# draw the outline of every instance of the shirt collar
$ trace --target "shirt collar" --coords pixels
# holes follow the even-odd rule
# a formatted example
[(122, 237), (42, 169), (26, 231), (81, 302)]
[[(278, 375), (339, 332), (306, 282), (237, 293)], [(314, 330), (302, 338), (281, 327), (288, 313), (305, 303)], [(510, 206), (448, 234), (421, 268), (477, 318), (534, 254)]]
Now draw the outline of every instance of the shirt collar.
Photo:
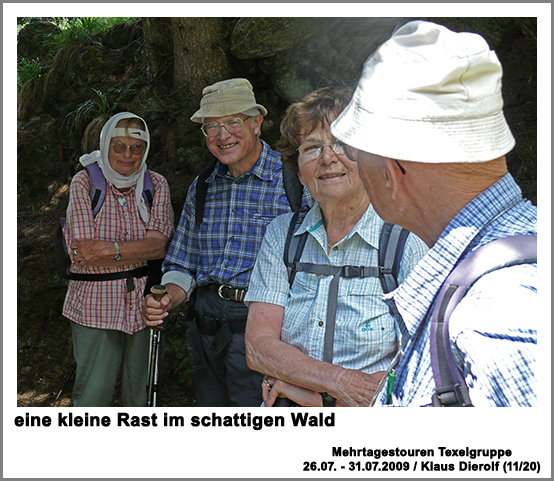
[[(383, 222), (379, 217), (371, 204), (360, 219), (345, 239), (351, 238), (353, 235), (357, 234), (367, 243), (378, 250), (381, 229)], [(300, 226), (294, 234), (299, 235), (307, 231), (313, 234), (319, 229), (323, 229), (323, 219), (321, 210), (319, 203), (315, 202), (311, 209), (309, 210)]]

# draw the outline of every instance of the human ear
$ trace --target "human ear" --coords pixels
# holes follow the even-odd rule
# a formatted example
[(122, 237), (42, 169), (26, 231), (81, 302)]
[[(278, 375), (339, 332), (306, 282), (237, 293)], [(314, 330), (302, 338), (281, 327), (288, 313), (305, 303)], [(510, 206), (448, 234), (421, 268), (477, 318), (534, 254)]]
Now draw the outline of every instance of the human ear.
[(383, 174), (385, 181), (385, 185), (390, 192), (391, 198), (392, 200), (396, 200), (398, 195), (399, 184), (401, 172), (399, 170), (394, 159), (388, 158), (384, 158), (383, 170)]
[(252, 117), (254, 131), (256, 135), (259, 135), (261, 131), (261, 127), (263, 120), (263, 115), (259, 114), (254, 117)]

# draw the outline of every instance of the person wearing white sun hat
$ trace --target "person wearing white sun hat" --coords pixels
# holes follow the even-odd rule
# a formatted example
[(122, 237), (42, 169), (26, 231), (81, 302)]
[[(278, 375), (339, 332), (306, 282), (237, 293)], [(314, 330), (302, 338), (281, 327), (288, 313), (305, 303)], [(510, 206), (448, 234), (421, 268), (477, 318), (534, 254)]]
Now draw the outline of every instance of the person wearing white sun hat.
[[(412, 21), (397, 30), (366, 62), (351, 103), (331, 126), (331, 132), (344, 146), (346, 154), (357, 163), (362, 181), (378, 214), (386, 221), (402, 225), (424, 240), (431, 249), (397, 290), (385, 297), (385, 301), (398, 312), (397, 321), (403, 344), (402, 354), (388, 368), (395, 371), (394, 385), (387, 394), (383, 388), (375, 396), (373, 405), (408, 406), (430, 406), (435, 387), (429, 352), (430, 322), (437, 293), (454, 267), (476, 249), (494, 240), (517, 235), (534, 236), (537, 232), (537, 208), (522, 198), (521, 190), (508, 171), (505, 156), (516, 144), (503, 114), (502, 67), (496, 55), (480, 35), (464, 32), (456, 33), (440, 25), (423, 21)], [(450, 345), (474, 406), (535, 406), (537, 401), (536, 359), (537, 329), (541, 319), (537, 311), (537, 262), (502, 268), (480, 278), (455, 308), (450, 319)]]
[[(256, 101), (251, 83), (247, 79), (237, 78), (219, 82), (204, 88), (199, 110), (191, 117), (192, 121), (200, 124), (208, 149), (218, 160), (205, 180), (195, 179), (190, 187), (175, 236), (164, 262), (162, 282), (167, 286), (168, 293), (159, 303), (149, 295), (143, 304), (143, 318), (149, 327), (161, 324), (169, 311), (187, 300), (196, 315), (187, 333), (189, 356), (193, 367), (197, 406), (259, 406), (262, 400), (260, 386), (263, 375), (248, 368), (246, 363), (244, 337), (247, 309), (243, 301), (257, 254), (267, 226), (272, 219), (291, 210), (284, 190), (281, 158), (260, 137), (262, 123), (267, 110)], [(203, 217), (196, 219), (197, 200), (201, 186), (206, 187)], [(310, 203), (309, 194), (304, 194), (304, 203)]]

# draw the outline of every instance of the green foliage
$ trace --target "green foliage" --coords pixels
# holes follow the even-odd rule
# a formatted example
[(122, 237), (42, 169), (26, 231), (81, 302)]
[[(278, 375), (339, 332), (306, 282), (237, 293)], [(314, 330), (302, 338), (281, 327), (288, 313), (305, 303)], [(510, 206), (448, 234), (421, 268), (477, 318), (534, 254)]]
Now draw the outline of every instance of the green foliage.
[(62, 32), (49, 37), (49, 45), (52, 49), (57, 50), (64, 47), (86, 43), (95, 41), (93, 37), (108, 30), (115, 25), (121, 23), (125, 23), (133, 20), (133, 17), (79, 17), (72, 19), (60, 19), (55, 22)]
[[(62, 48), (92, 42), (99, 42), (94, 37), (108, 30), (117, 24), (130, 22), (135, 20), (135, 17), (77, 17), (73, 18), (57, 17), (46, 19), (59, 27), (60, 33), (45, 35), (45, 45), (53, 55)], [(18, 57), (18, 91), (26, 81), (39, 77), (47, 72), (49, 66), (37, 59), (29, 60)], [(17, 28), (17, 32), (33, 19), (32, 17), (20, 19)]]
[(36, 78), (40, 77), (47, 71), (48, 67), (42, 63), (41, 63), (39, 59), (32, 59), (30, 60), (22, 57), (18, 57), (17, 64), (17, 86), (18, 92), (25, 83), (30, 80)]
[(67, 114), (61, 126), (66, 128), (71, 132), (82, 132), (88, 123), (93, 119), (97, 117), (103, 116), (107, 118), (112, 116), (121, 101), (137, 93), (131, 84), (121, 88), (115, 88), (109, 89), (107, 93), (91, 88), (95, 96), (79, 105), (76, 109)]

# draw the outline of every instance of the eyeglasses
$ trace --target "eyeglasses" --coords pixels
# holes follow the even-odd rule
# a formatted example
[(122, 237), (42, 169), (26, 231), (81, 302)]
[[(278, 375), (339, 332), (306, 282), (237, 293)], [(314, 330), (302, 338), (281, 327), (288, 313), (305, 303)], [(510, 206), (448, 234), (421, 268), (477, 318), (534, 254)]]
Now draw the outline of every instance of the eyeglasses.
[(337, 141), (323, 143), (319, 142), (308, 142), (301, 145), (297, 148), (300, 157), (304, 160), (308, 161), (317, 159), (323, 154), (324, 146), (329, 146), (332, 151), (337, 155), (345, 155), (344, 144)]
[[(357, 162), (359, 157), (359, 149), (356, 148), (342, 142), (337, 141), (342, 148), (346, 156), (353, 162)], [(406, 171), (404, 167), (400, 163), (397, 159), (392, 159), (398, 166), (402, 174), (406, 176)]]
[(129, 149), (133, 155), (138, 155), (142, 154), (145, 150), (145, 144), (141, 142), (142, 143), (138, 143), (128, 146), (121, 142), (112, 142), (111, 144), (114, 151), (119, 154), (123, 153)]
[(252, 116), (249, 116), (244, 119), (238, 118), (231, 118), (226, 120), (222, 123), (215, 122), (203, 123), (201, 127), (202, 133), (207, 137), (214, 137), (219, 135), (222, 126), (231, 134), (240, 133), (243, 129), (243, 122)]

